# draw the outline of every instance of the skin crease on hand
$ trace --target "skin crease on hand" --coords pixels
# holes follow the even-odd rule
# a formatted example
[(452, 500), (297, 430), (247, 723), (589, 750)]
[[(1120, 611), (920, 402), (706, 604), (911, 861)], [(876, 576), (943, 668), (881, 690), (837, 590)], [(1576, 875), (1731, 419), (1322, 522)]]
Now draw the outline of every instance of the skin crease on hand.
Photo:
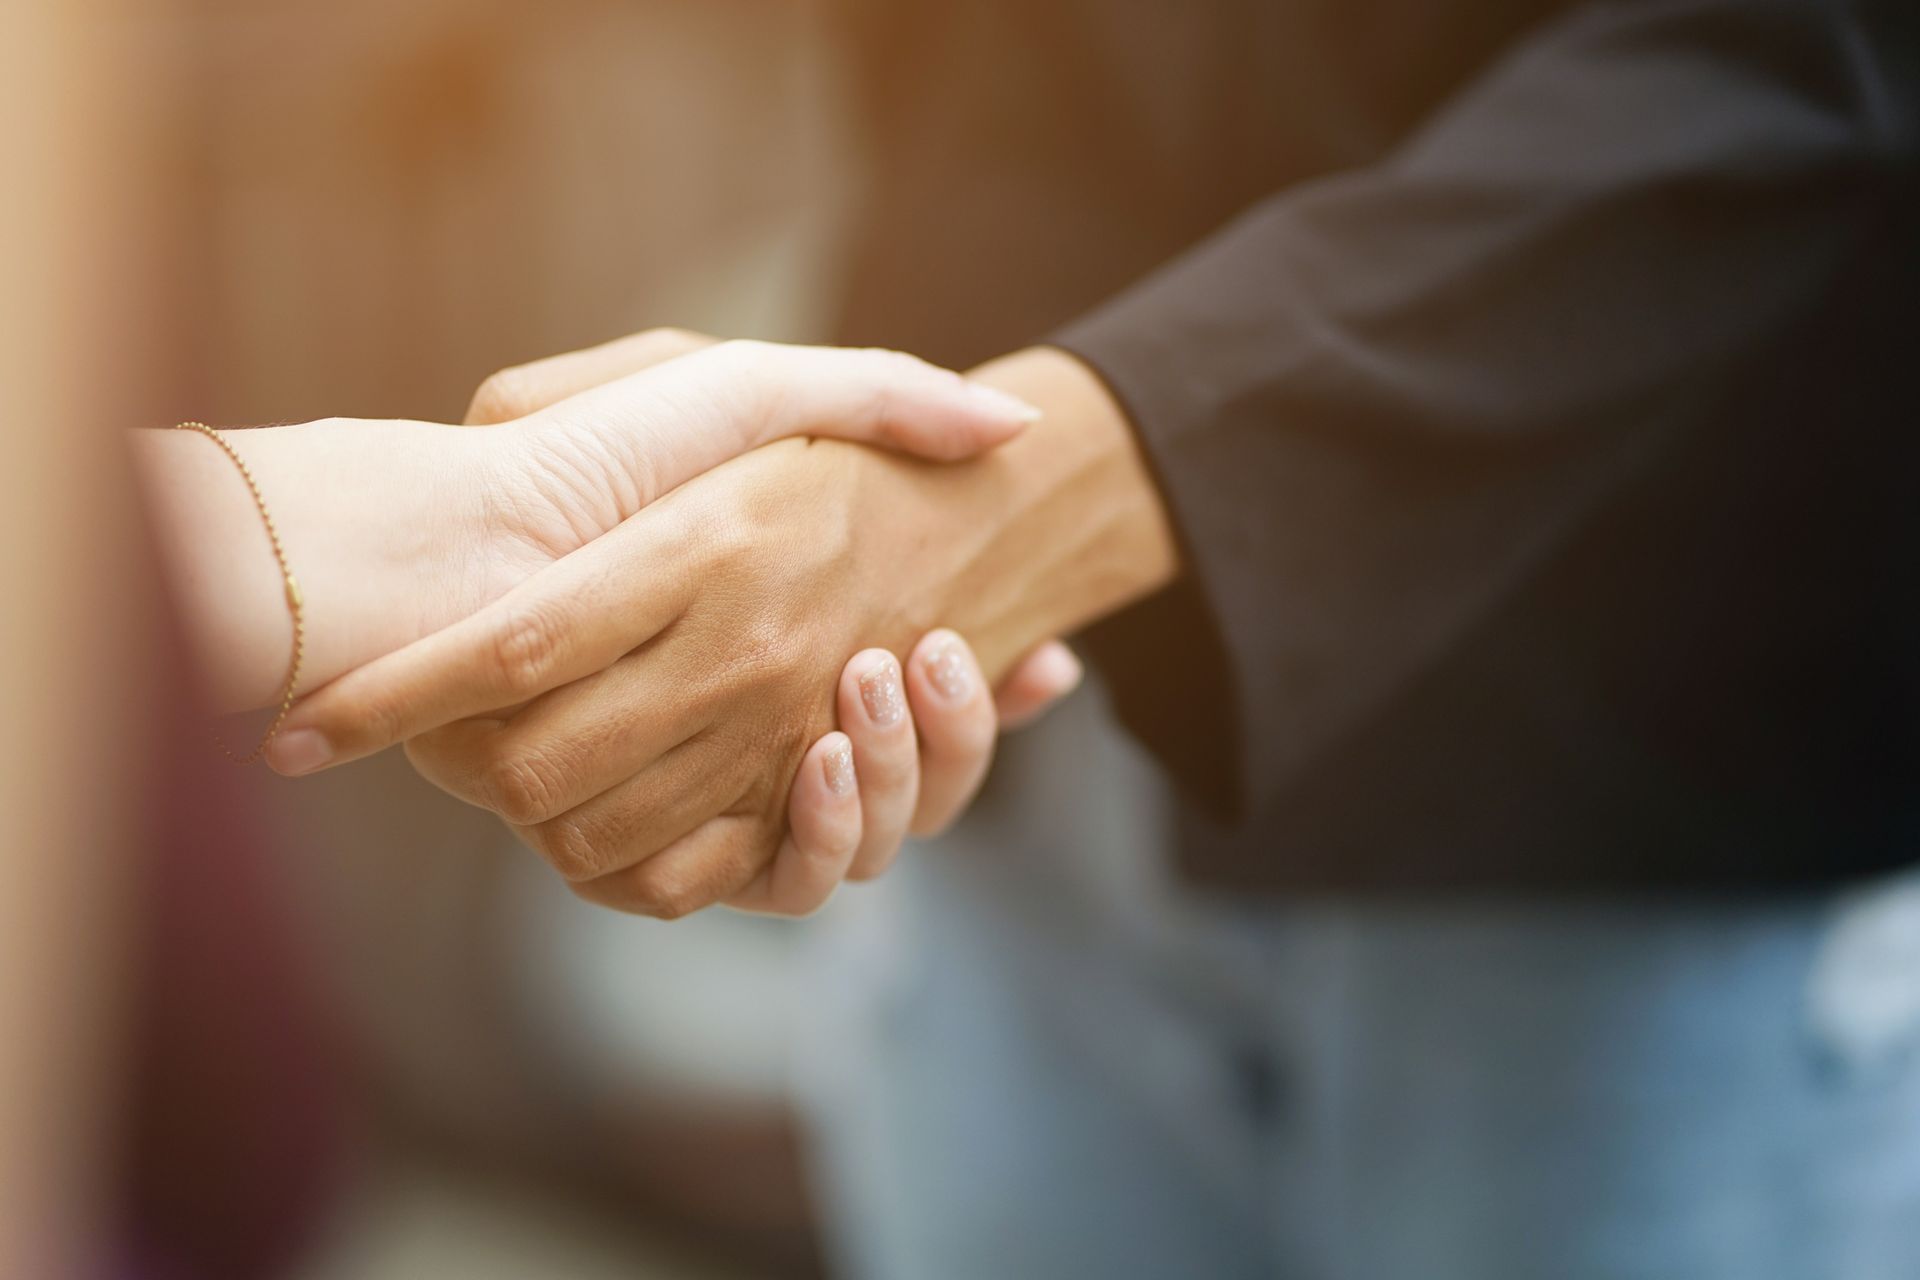
[[(748, 911), (804, 916), (824, 905), (842, 880), (874, 877), (892, 863), (909, 831), (925, 836), (945, 829), (967, 808), (987, 774), (1000, 729), (1026, 724), (1078, 685), (1082, 669), (1067, 647), (1053, 640), (1025, 656), (990, 696), (984, 677), (962, 636), (938, 630), (924, 637), (905, 663), (906, 713), (897, 724), (882, 725), (865, 714), (866, 691), (885, 651), (864, 651), (850, 659), (841, 676), (842, 687), (859, 691), (862, 705), (804, 757), (788, 798), (788, 831), (774, 859), (726, 905)], [(655, 329), (501, 371), (480, 386), (466, 416), (470, 425), (515, 420), (595, 387), (716, 344), (716, 339), (684, 330)], [(458, 726), (424, 734), (406, 743), (407, 754), (422, 775), (463, 799), (485, 803), (461, 787), (474, 773)]]
[[(1016, 435), (1036, 415), (1029, 406), (902, 354), (731, 342), (587, 391), (514, 422), (478, 429), (405, 422), (334, 420), (229, 435), (257, 479), (306, 598), (307, 646), (304, 687), (310, 688), (467, 615), (624, 520), (663, 492), (764, 441), (801, 433), (839, 434), (950, 460)], [(289, 620), (262, 521), (230, 459), (196, 432), (133, 432), (133, 445), (177, 597), (217, 705), (224, 710), (260, 706), (275, 698), (290, 648)]]
[[(489, 708), (529, 703), (512, 716), (455, 727), (470, 740), (451, 755), (472, 771), (452, 783), (511, 821), (587, 898), (652, 914), (673, 916), (728, 896), (754, 879), (779, 842), (789, 785), (802, 755), (834, 722), (833, 677), (845, 654), (876, 640), (897, 653), (938, 622), (974, 639), (988, 679), (1005, 672), (1019, 653), (1166, 584), (1176, 570), (1171, 531), (1121, 414), (1095, 376), (1064, 353), (1036, 349), (975, 374), (1044, 407), (1047, 419), (1023, 437), (966, 466), (937, 467), (831, 441), (788, 441), (751, 452), (699, 478), (473, 617), (347, 677), (296, 710), (288, 731), (312, 730), (335, 763)], [(615, 568), (633, 563), (659, 567), (643, 585)]]
[[(810, 425), (946, 458), (977, 448), (1028, 419), (1028, 408), (895, 353), (816, 351), (735, 342), (642, 381), (628, 376), (717, 344), (696, 334), (658, 331), (496, 374), (477, 393), (468, 419), (493, 430), (463, 431), (427, 423), (334, 420), (231, 435), (266, 491), (309, 598), (309, 684), (466, 613), (638, 509), (656, 491), (782, 430), (782, 414), (765, 403), (777, 391), (788, 429)], [(912, 714), (885, 725), (852, 717), (804, 758), (790, 795), (789, 828), (777, 858), (728, 903), (749, 910), (801, 915), (819, 907), (843, 878), (874, 875), (893, 857), (909, 828), (926, 832), (950, 823), (975, 792), (991, 759), (996, 711), (963, 640), (940, 632), (922, 642), (945, 683), (935, 690), (914, 667), (907, 680)], [(228, 457), (186, 432), (142, 432), (132, 438), (175, 572), (175, 587), (223, 705), (246, 706), (266, 699), (280, 677), (289, 636), (263, 524)], [(1048, 645), (1023, 660), (1001, 696), (1009, 722), (1031, 717), (1078, 682), (1078, 665), (1060, 645)], [(874, 653), (854, 656), (844, 680), (872, 666)], [(972, 671), (974, 692), (960, 698), (954, 680)], [(425, 759), (434, 735), (409, 748)]]

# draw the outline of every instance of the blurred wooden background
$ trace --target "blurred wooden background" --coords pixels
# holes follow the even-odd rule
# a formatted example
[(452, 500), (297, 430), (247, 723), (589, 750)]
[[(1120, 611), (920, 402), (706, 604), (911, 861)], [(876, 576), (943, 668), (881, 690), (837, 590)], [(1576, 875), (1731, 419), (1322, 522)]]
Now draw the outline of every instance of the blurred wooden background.
[(664, 322), (781, 338), (817, 333), (831, 298), (838, 216), (850, 187), (850, 168), (838, 142), (831, 61), (817, 35), (814, 6), (789, 0), (409, 0), (334, 0), (326, 5), (280, 0), (182, 0), (181, 40), (193, 104), (190, 199), (197, 203), (205, 360), (198, 412), (234, 423), (340, 414), (445, 418), (459, 413), (474, 383), (493, 368)]

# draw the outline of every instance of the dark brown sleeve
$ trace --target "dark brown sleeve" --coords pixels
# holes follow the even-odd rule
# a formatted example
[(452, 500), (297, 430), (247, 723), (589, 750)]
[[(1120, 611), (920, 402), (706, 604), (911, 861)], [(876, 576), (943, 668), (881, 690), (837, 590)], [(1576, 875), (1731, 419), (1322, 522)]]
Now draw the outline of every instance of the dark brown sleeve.
[(1702, 0), (1698, 3), (1610, 4), (1579, 12), (1523, 44), (1385, 162), (1287, 191), (1053, 339), (1102, 373), (1137, 426), (1185, 546), (1187, 576), (1178, 588), (1094, 629), (1085, 643), (1116, 694), (1122, 719), (1211, 807), (1230, 815), (1258, 809), (1294, 771), (1438, 661), (1681, 434), (1700, 422), (1820, 297), (1882, 210), (1890, 172), (1910, 161), (1911, 113), (1895, 100), (1872, 40), (1836, 5)]

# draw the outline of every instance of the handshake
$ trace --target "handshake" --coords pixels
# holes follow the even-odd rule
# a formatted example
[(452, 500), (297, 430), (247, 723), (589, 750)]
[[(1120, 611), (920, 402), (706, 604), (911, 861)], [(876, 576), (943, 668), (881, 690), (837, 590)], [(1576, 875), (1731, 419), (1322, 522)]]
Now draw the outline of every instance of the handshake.
[[(1171, 533), (1122, 416), (1098, 378), (1065, 352), (1034, 348), (961, 376), (899, 353), (722, 342), (664, 329), (495, 374), (476, 395), (465, 426), (337, 419), (228, 435), (258, 485), (305, 598), (304, 692), (266, 748), (267, 763), (285, 775), (309, 774), (401, 743), (418, 771), (449, 793), (495, 812), (589, 901), (668, 918), (715, 903), (791, 915), (817, 909), (842, 880), (881, 873), (907, 833), (939, 830), (963, 810), (984, 777), (999, 725), (1029, 718), (1078, 682), (1079, 666), (1055, 638), (1164, 584), (1175, 572)], [(138, 447), (185, 618), (225, 709), (266, 705), (286, 664), (287, 626), (272, 560), (246, 543), (260, 522), (229, 462), (191, 432), (146, 432)]]

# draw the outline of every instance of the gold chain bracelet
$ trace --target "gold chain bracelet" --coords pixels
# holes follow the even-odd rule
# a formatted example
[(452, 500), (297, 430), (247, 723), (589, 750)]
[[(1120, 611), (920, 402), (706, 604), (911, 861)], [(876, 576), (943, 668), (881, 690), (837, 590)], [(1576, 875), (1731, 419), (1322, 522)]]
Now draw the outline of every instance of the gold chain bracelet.
[(247, 464), (221, 435), (205, 423), (190, 421), (176, 424), (176, 429), (198, 431), (214, 442), (236, 465), (264, 522), (276, 561), (284, 579), (285, 597), (292, 620), (292, 654), (278, 708), (257, 745), (244, 756), (237, 754), (215, 735), (215, 743), (224, 756), (238, 764), (246, 765), (258, 760), (281, 727), (293, 705), (304, 655), (303, 597), (296, 578), (290, 567), (273, 519)]

